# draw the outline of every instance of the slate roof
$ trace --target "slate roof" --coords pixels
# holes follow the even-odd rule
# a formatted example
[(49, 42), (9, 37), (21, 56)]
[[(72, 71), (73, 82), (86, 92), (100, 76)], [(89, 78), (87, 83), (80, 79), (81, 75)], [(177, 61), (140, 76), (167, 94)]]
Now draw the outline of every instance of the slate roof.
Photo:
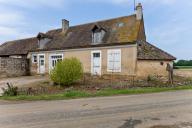
[(53, 40), (46, 45), (44, 49), (48, 50), (53, 49), (63, 49), (67, 48), (86, 47), (91, 47), (93, 46), (92, 41), (92, 29), (96, 26), (105, 30), (106, 32), (101, 45), (108, 45), (118, 43), (116, 44), (123, 43), (129, 43), (136, 42), (138, 35), (139, 28), (140, 24), (141, 21), (136, 20), (136, 15), (132, 15), (130, 16), (126, 16), (118, 18), (107, 20), (90, 23), (71, 27), (64, 33), (62, 33), (62, 29), (60, 29), (52, 30), (46, 33), (48, 35), (53, 37)]
[(162, 50), (151, 44), (147, 42), (141, 41), (143, 42), (139, 42), (138, 45), (138, 53), (137, 58), (140, 60), (176, 60), (176, 58), (170, 54)]
[(36, 50), (34, 49), (38, 48), (38, 42), (37, 38), (33, 37), (34, 38), (30, 38), (18, 40), (6, 42), (0, 46), (0, 56), (4, 56), (17, 55), (25, 55), (31, 50)]

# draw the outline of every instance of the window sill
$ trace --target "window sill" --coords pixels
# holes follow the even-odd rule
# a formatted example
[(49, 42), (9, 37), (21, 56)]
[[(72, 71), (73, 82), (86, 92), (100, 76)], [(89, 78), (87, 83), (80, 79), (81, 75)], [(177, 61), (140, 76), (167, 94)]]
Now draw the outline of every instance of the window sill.
[(121, 73), (121, 71), (115, 71), (107, 70), (108, 73)]

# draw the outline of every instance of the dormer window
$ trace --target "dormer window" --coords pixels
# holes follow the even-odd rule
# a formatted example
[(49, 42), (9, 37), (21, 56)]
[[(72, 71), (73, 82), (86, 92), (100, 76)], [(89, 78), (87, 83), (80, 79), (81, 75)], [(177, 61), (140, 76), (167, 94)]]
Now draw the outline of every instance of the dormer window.
[(50, 36), (43, 33), (39, 33), (37, 36), (39, 49), (44, 49), (45, 45), (49, 42), (51, 41), (52, 37), (50, 37)]
[(97, 44), (102, 43), (105, 33), (106, 33), (105, 30), (97, 26), (95, 26), (92, 31), (92, 44)]

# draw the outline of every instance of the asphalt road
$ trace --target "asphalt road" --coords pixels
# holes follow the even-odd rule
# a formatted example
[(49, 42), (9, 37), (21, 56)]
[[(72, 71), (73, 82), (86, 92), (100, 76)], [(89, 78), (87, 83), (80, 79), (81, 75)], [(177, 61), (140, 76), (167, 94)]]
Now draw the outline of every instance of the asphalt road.
[(107, 97), (83, 99), (63, 101), (45, 101), (16, 103), (18, 102), (11, 103), (3, 101), (0, 101), (0, 128), (150, 128), (157, 125), (170, 125), (173, 127), (153, 127), (156, 128), (192, 128), (192, 91), (178, 91), (176, 92), (170, 92), (151, 94), (135, 95), (127, 96)]

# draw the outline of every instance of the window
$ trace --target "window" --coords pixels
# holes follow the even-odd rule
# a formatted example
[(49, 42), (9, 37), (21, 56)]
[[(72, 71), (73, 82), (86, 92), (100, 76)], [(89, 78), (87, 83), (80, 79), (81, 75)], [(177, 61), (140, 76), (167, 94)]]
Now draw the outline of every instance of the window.
[(95, 30), (94, 32), (93, 30), (92, 40), (93, 44), (96, 44), (101, 43), (105, 34), (105, 31), (103, 30)]
[(108, 72), (121, 72), (121, 50), (119, 49), (116, 49), (112, 50), (108, 50), (108, 63), (107, 68)]
[(51, 55), (50, 58), (50, 69), (52, 69), (56, 66), (57, 62), (64, 60), (63, 59), (63, 55), (61, 54), (57, 54), (59, 55)]
[(121, 22), (119, 22), (118, 24), (117, 22), (117, 27), (121, 28), (121, 27), (125, 26), (125, 23)]
[(93, 57), (100, 57), (100, 53), (93, 53)]
[(35, 55), (32, 55), (32, 61), (33, 63), (37, 63), (37, 55), (33, 54)]

